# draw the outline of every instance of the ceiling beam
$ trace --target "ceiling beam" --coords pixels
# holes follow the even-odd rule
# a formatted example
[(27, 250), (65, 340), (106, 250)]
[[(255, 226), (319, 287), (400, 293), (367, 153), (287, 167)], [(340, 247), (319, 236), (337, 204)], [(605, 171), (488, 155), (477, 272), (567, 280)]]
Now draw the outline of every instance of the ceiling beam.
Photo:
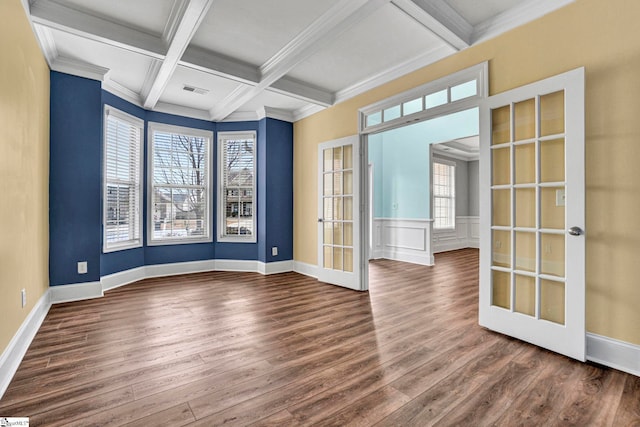
[(278, 81), (296, 66), (317, 52), (345, 31), (353, 26), (384, 5), (392, 0), (341, 0), (306, 28), (260, 67), (260, 81), (254, 86), (245, 87), (240, 90), (234, 92), (235, 97), (228, 97), (221, 103), (211, 110), (212, 120), (222, 120), (247, 102)]
[(183, 54), (209, 10), (214, 0), (190, 0), (179, 19), (179, 23), (170, 42), (169, 46), (163, 61), (154, 78), (148, 93), (145, 95), (144, 108), (153, 109), (164, 91), (174, 72)]
[(456, 49), (461, 50), (470, 46), (472, 42), (473, 27), (461, 16), (443, 0), (392, 0), (394, 5), (428, 29), (445, 42)]
[[(127, 50), (162, 61), (167, 53), (166, 41), (162, 38), (178, 33), (177, 20), (172, 20), (175, 24), (167, 26), (166, 34), (161, 38), (75, 10), (51, 1), (38, 1), (32, 5), (30, 10), (35, 29), (44, 28), (62, 31), (84, 38)], [(194, 46), (188, 46), (177, 64), (210, 74), (251, 85), (256, 85), (260, 80), (260, 70), (255, 66)], [(285, 77), (274, 86), (273, 90), (283, 94), (308, 101), (325, 107), (332, 104), (332, 93)], [(149, 79), (143, 93), (148, 94), (154, 81)], [(152, 69), (149, 74), (153, 76), (158, 70)], [(184, 7), (175, 12), (178, 17)], [(55, 58), (46, 57), (53, 62)]]

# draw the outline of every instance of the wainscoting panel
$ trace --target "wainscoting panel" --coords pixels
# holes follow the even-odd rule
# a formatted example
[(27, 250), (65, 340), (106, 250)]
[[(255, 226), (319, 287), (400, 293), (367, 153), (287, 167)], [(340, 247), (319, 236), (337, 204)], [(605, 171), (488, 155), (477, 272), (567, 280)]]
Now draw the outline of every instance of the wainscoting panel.
[(479, 217), (475, 216), (460, 216), (456, 218), (455, 229), (449, 230), (433, 230), (433, 252), (436, 253), (465, 248), (479, 248)]
[(432, 220), (420, 219), (405, 219), (375, 218), (373, 226), (373, 258), (383, 258), (407, 262), (424, 265), (433, 265), (433, 258), (431, 254), (431, 226)]

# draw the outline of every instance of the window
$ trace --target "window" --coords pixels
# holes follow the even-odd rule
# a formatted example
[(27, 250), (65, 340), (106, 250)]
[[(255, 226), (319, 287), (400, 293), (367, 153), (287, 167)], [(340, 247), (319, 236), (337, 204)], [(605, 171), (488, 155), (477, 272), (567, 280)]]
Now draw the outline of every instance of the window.
[(142, 246), (141, 229), (141, 196), (142, 192), (141, 165), (142, 136), (143, 132), (143, 121), (105, 104), (104, 116), (103, 210), (103, 252), (109, 252)]
[(256, 132), (219, 132), (218, 137), (219, 157), (219, 202), (218, 217), (219, 241), (256, 242), (255, 194), (255, 168)]
[(455, 164), (441, 161), (433, 161), (433, 205), (434, 219), (434, 229), (455, 229)]
[(213, 134), (209, 131), (174, 126), (155, 123), (149, 123), (149, 180), (151, 184), (149, 190), (149, 216), (148, 245), (208, 242), (212, 241), (211, 226), (211, 200), (210, 147)]
[(479, 105), (481, 99), (487, 97), (488, 81), (488, 63), (485, 62), (420, 86), (360, 109), (360, 122), (359, 126), (362, 133), (371, 133), (396, 127), (400, 125), (433, 118)]

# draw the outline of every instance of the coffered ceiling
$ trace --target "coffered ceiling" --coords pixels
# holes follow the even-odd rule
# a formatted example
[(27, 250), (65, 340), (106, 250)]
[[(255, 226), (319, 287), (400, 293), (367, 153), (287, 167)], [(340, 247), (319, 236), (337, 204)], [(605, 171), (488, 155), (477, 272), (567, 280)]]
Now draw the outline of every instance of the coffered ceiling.
[(210, 120), (253, 120), (266, 116), (294, 121), (537, 18), (575, 0), (202, 0), (31, 0), (23, 0), (50, 69), (102, 81), (103, 88), (144, 108)]

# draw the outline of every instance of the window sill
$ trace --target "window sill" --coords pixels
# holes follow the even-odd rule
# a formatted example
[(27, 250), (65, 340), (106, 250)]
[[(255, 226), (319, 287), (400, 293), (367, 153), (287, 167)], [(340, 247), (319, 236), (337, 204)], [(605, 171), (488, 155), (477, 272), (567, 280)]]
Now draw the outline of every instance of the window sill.
[(134, 243), (130, 243), (119, 245), (114, 245), (109, 247), (105, 247), (103, 246), (102, 252), (103, 254), (116, 252), (121, 251), (138, 248), (143, 247), (142, 242), (138, 242)]
[(208, 238), (190, 239), (154, 240), (150, 240), (147, 242), (147, 246), (163, 246), (178, 245), (193, 244), (208, 243), (212, 243), (213, 239), (209, 237)]
[(257, 239), (253, 236), (244, 238), (242, 237), (233, 237), (223, 236), (225, 237), (220, 236), (217, 240), (217, 243), (257, 243)]

